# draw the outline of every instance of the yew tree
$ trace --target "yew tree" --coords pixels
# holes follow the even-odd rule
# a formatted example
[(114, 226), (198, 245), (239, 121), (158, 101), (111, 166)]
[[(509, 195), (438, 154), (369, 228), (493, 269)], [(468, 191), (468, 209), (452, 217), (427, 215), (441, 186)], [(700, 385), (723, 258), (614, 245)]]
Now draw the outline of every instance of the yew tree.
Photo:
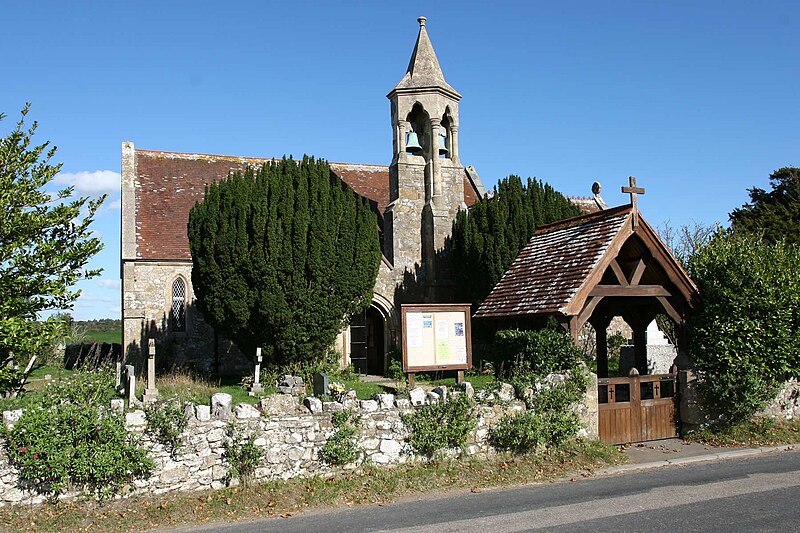
[(772, 189), (768, 191), (755, 187), (749, 189), (750, 202), (730, 213), (730, 219), (733, 230), (738, 233), (761, 235), (768, 242), (776, 242), (782, 240), (794, 244), (800, 244), (800, 168), (785, 167), (777, 170), (770, 175), (770, 182)]
[(331, 347), (337, 335), (352, 315), (369, 306), (381, 256), (377, 221), (367, 202), (342, 183), (332, 172), (325, 161), (304, 157), (302, 161), (285, 159), (231, 174), (226, 178), (207, 187), (204, 200), (196, 204), (190, 213), (188, 229), (193, 264), (192, 281), (199, 309), (209, 324), (234, 342), (246, 353), (253, 354), (256, 347), (264, 347), (267, 361), (277, 364), (319, 361)]
[(460, 296), (477, 306), (483, 301), (531, 237), (538, 226), (581, 214), (579, 208), (548, 184), (539, 180), (528, 178), (525, 185), (519, 176), (513, 175), (500, 181), (495, 188), (492, 197), (476, 204), (468, 211), (459, 212), (454, 222), (451, 242), (452, 264), (458, 266), (454, 274)]
[(48, 189), (62, 165), (49, 163), (57, 150), (46, 142), (37, 146), (31, 142), (37, 126), (36, 122), (26, 129), (25, 120), (30, 106), (26, 105), (15, 128), (0, 140), (0, 363), (12, 355), (22, 357), (38, 354), (44, 347), (53, 343), (61, 328), (61, 315), (54, 315), (44, 321), (40, 315), (43, 311), (69, 309), (81, 292), (73, 287), (80, 278), (90, 278), (99, 274), (101, 270), (89, 270), (85, 268), (90, 258), (103, 248), (100, 239), (91, 236), (90, 225), (105, 196), (91, 201), (88, 197), (74, 198), (72, 186), (53, 192)]

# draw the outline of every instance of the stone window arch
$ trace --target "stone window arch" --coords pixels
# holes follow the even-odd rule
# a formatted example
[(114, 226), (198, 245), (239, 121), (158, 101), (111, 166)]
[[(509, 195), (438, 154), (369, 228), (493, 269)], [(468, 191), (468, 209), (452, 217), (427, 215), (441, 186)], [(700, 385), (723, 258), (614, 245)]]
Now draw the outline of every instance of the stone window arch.
[(186, 283), (183, 277), (178, 276), (173, 281), (170, 293), (171, 297), (169, 304), (169, 321), (171, 330), (175, 332), (182, 332), (186, 331), (186, 312), (187, 288)]

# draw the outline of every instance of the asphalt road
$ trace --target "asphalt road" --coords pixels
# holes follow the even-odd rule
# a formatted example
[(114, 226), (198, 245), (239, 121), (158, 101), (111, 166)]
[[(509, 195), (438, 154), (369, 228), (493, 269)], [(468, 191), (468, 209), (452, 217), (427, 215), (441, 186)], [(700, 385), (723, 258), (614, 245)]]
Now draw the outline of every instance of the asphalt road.
[(673, 532), (678, 531), (800, 531), (800, 451), (788, 451), (754, 457), (597, 476), (586, 479), (475, 493), (462, 492), (399, 502), (394, 504), (299, 514), (294, 517), (215, 526), (193, 531), (218, 531), (228, 533), (283, 532), (322, 533), (390, 531), (394, 533), (423, 533), (470, 532), (501, 533), (540, 530), (555, 531)]

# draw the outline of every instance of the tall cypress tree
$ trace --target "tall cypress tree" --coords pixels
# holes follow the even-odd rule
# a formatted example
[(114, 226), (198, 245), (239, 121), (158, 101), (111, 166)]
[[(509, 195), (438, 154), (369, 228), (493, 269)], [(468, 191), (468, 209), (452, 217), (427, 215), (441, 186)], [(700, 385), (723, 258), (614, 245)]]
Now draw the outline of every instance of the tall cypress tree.
[(326, 162), (306, 157), (300, 162), (285, 159), (231, 175), (206, 189), (205, 199), (190, 210), (189, 239), (193, 262), (192, 280), (199, 310), (213, 327), (232, 340), (247, 354), (259, 346), (266, 348), (267, 356), (274, 363), (310, 362), (323, 357), (350, 316), (369, 305), (380, 262), (380, 250), (375, 216), (364, 199), (358, 196), (335, 177)]
[(456, 266), (454, 274), (460, 296), (478, 306), (499, 280), (531, 237), (538, 226), (581, 214), (580, 210), (559, 192), (541, 181), (529, 178), (525, 186), (519, 176), (512, 175), (498, 183), (491, 198), (474, 205), (469, 212), (461, 211), (454, 222), (451, 243), (452, 264)]

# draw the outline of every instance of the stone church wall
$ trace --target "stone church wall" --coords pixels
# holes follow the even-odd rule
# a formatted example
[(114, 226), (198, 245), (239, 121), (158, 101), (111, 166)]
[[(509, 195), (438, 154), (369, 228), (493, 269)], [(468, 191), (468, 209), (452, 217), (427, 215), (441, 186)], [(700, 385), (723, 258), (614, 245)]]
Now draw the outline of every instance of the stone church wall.
[[(254, 481), (284, 480), (297, 477), (331, 476), (340, 470), (327, 464), (321, 457), (321, 450), (334, 431), (331, 420), (332, 412), (346, 408), (355, 410), (360, 416), (356, 441), (362, 457), (358, 464), (393, 465), (426, 459), (414, 454), (408, 442), (408, 431), (400, 418), (403, 414), (412, 412), (417, 406), (440, 401), (454, 394), (472, 393), (443, 391), (443, 397), (417, 388), (410, 391), (410, 398), (397, 399), (391, 394), (378, 395), (372, 400), (336, 402), (324, 402), (310, 397), (302, 404), (292, 395), (274, 395), (263, 398), (259, 407), (243, 403), (232, 408), (230, 394), (215, 394), (210, 405), (187, 405), (188, 427), (181, 436), (181, 443), (174, 452), (154, 440), (147, 431), (145, 411), (135, 410), (125, 412), (126, 428), (140, 439), (157, 466), (149, 478), (132, 482), (127, 495), (160, 494), (175, 491), (191, 491), (223, 488), (229, 481), (229, 468), (224, 458), (227, 428), (233, 423), (239, 431), (253, 436), (255, 445), (263, 450), (262, 460), (254, 475)], [(481, 457), (496, 453), (490, 444), (490, 430), (506, 414), (525, 411), (525, 403), (514, 398), (513, 387), (505, 383), (491, 393), (477, 393), (477, 425), (470, 435), (464, 455)], [(8, 462), (5, 456), (0, 456), (0, 504), (40, 504), (46, 499), (18, 485), (18, 472)], [(586, 428), (584, 435), (597, 439), (597, 409), (596, 380), (592, 380), (582, 404), (576, 409)], [(22, 410), (3, 412), (3, 422), (10, 427), (20, 418)], [(62, 499), (75, 498), (80, 493), (63, 494)], [(346, 465), (345, 470), (355, 469), (357, 464)]]
[[(171, 367), (187, 368), (204, 373), (214, 370), (218, 359), (221, 373), (227, 373), (249, 368), (250, 363), (232, 343), (221, 337), (216, 338), (213, 330), (204, 320), (196, 306), (191, 283), (192, 262), (138, 262), (125, 263), (123, 269), (124, 318), (123, 337), (129, 344), (123, 347), (125, 363), (134, 365), (138, 373), (143, 372), (146, 347), (149, 338), (155, 338), (159, 354), (166, 354), (158, 360)], [(185, 331), (173, 331), (169, 318), (172, 301), (172, 287), (175, 280), (180, 277), (185, 281)]]

